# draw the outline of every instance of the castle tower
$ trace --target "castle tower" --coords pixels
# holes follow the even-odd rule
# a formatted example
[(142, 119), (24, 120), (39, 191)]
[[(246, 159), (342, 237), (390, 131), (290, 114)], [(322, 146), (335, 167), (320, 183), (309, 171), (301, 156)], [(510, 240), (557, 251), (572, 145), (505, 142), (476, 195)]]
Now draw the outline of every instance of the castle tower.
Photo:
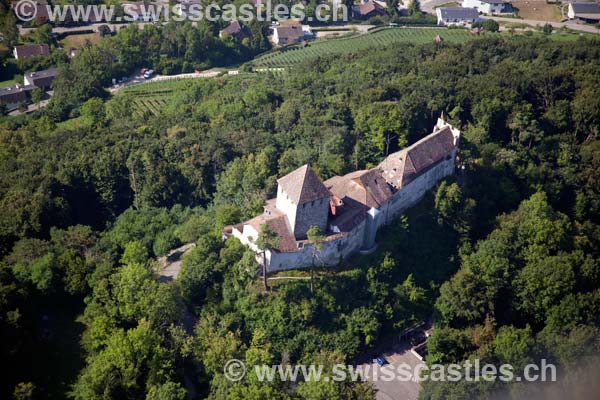
[(309, 165), (304, 165), (278, 180), (278, 188), (276, 202), (276, 208), (285, 214), (295, 237), (298, 240), (305, 239), (308, 229), (314, 225), (319, 227), (322, 232), (326, 232), (329, 208), (329, 201), (331, 194), (316, 174)]

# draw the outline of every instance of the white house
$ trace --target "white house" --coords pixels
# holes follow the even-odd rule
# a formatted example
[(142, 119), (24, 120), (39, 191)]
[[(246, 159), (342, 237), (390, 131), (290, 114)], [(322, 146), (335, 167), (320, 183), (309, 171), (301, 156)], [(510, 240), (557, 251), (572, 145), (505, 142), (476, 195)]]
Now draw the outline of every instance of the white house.
[(514, 12), (512, 5), (509, 1), (505, 0), (463, 0), (462, 5), (463, 8), (473, 8), (477, 9), (479, 13), (490, 15), (499, 14), (510, 14)]
[(312, 37), (312, 31), (308, 25), (303, 25), (296, 21), (292, 20), (289, 21), (281, 22), (281, 24), (272, 28), (273, 32), (272, 39), (275, 44), (279, 45), (283, 45), (302, 42), (306, 38)]
[(436, 9), (437, 19), (437, 24), (444, 26), (465, 26), (470, 25), (479, 20), (480, 20), (478, 12), (476, 8), (450, 7), (441, 7)]

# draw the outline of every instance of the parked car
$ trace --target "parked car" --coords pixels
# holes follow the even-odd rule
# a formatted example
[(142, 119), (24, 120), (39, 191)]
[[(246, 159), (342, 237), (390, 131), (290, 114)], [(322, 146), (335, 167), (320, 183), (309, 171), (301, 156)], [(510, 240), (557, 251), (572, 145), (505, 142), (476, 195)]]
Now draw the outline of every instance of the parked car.
[(376, 358), (376, 361), (378, 365), (383, 366), (387, 364), (387, 361), (381, 356), (380, 356)]
[(154, 71), (151, 69), (147, 70), (146, 70), (143, 75), (145, 79), (149, 79), (154, 75)]

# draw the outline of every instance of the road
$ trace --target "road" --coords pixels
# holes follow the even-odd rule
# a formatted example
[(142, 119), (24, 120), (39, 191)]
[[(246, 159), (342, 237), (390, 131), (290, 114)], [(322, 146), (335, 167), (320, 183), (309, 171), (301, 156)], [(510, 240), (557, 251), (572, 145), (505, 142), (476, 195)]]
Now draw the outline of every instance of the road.
[[(112, 32), (116, 32), (119, 29), (125, 26), (129, 25), (129, 23), (122, 23), (118, 24), (108, 23), (96, 23), (87, 25), (72, 27), (54, 27), (52, 30), (53, 33), (61, 34), (66, 33), (76, 33), (90, 31), (98, 32), (98, 28), (103, 25), (109, 26)], [(19, 26), (19, 31), (20, 35), (28, 34), (37, 28), (26, 28), (22, 26)], [(134, 22), (142, 29), (147, 25), (152, 25), (152, 22)]]
[(222, 71), (204, 71), (206, 72), (194, 73), (186, 73), (174, 75), (156, 75), (150, 79), (146, 79), (142, 76), (136, 73), (130, 77), (128, 81), (124, 84), (119, 85), (111, 87), (107, 90), (112, 93), (119, 91), (125, 87), (144, 83), (157, 82), (171, 80), (185, 79), (208, 78), (216, 77), (222, 73)]
[(555, 28), (559, 28), (566, 27), (572, 30), (590, 33), (598, 34), (600, 33), (600, 29), (599, 29), (592, 25), (584, 24), (580, 24), (574, 21), (560, 22), (543, 21), (537, 20), (521, 19), (504, 17), (490, 16), (485, 16), (485, 18), (493, 19), (499, 22), (505, 22), (520, 23), (529, 25), (533, 27), (537, 25), (542, 26), (546, 24), (550, 24)]

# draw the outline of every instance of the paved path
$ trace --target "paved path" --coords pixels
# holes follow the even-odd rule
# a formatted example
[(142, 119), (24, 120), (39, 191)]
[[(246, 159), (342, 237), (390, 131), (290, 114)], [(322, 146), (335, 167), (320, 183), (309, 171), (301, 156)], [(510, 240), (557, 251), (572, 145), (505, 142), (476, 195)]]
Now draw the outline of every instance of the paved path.
[(484, 18), (488, 18), (493, 19), (497, 21), (505, 22), (520, 23), (530, 25), (535, 27), (536, 25), (543, 26), (546, 24), (550, 24), (555, 28), (559, 28), (566, 27), (573, 30), (590, 33), (600, 34), (600, 29), (599, 29), (592, 25), (586, 24), (581, 24), (574, 21), (560, 22), (545, 21), (513, 18), (492, 16), (484, 16)]
[(182, 246), (171, 251), (167, 256), (161, 257), (158, 260), (161, 267), (160, 271), (158, 272), (160, 276), (159, 280), (163, 282), (171, 281), (177, 279), (177, 277), (181, 268), (181, 260), (182, 256), (188, 252), (194, 247), (195, 247), (195, 243), (189, 243)]
[(137, 74), (132, 75), (126, 83), (111, 87), (107, 90), (112, 93), (117, 92), (126, 87), (139, 84), (172, 80), (185, 79), (208, 78), (215, 77), (221, 74), (223, 71), (207, 71), (199, 73), (188, 73), (173, 75), (156, 75), (150, 79), (146, 79), (142, 76)]

